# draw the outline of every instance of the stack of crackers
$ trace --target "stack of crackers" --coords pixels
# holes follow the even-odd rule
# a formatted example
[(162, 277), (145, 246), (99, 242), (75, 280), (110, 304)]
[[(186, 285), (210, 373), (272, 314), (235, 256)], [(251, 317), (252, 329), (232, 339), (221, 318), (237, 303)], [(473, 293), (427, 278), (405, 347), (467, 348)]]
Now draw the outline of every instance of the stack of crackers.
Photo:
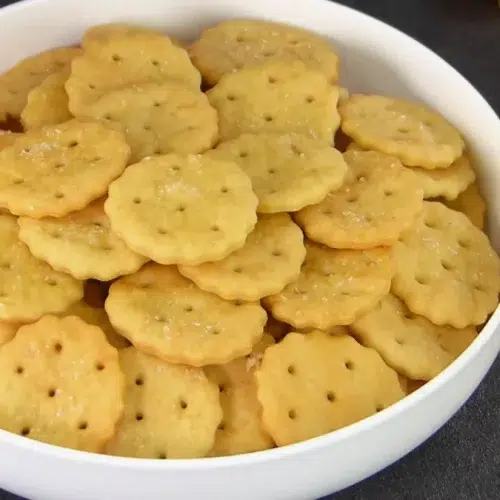
[(0, 120), (20, 120), (22, 131), (0, 133), (0, 428), (26, 437), (74, 449), (140, 458), (188, 458), (248, 453), (298, 442), (344, 427), (387, 408), (441, 372), (467, 348), (498, 304), (500, 262), (483, 230), (485, 206), (480, 194), (472, 161), (460, 132), (441, 115), (423, 105), (377, 95), (352, 95), (338, 84), (339, 60), (328, 40), (293, 26), (255, 20), (231, 20), (207, 29), (189, 46), (149, 28), (122, 24), (100, 25), (87, 30), (79, 47), (55, 49), (27, 58), (0, 76)]

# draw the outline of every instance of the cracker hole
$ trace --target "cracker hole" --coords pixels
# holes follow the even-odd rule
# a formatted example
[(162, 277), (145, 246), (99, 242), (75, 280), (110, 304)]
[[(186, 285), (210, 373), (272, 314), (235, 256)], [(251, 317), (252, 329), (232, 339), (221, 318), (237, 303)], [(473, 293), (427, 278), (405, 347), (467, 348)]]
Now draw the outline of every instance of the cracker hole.
[(57, 199), (63, 199), (65, 197), (64, 193), (58, 192), (56, 192), (54, 196)]
[(225, 391), (225, 386), (223, 384), (219, 384), (219, 392), (222, 393)]
[(111, 58), (113, 60), (111, 61), (117, 62), (121, 62), (122, 60), (122, 58), (117, 54), (113, 54)]
[(143, 127), (145, 131), (150, 131), (152, 127), (151, 126), (146, 124), (147, 125), (143, 125), (145, 126)]
[(404, 315), (405, 318), (409, 320), (413, 320), (414, 319), (414, 315), (410, 312), (405, 312)]
[(233, 272), (238, 273), (238, 274), (243, 272), (243, 268), (241, 267), (235, 267), (233, 270)]
[(210, 333), (213, 335), (219, 335), (220, 333), (220, 331), (216, 328), (214, 328), (210, 330)]
[(185, 400), (181, 400), (180, 402), (180, 406), (182, 410), (187, 409), (188, 405), (186, 401)]
[(451, 271), (455, 269), (455, 266), (448, 261), (444, 260), (442, 260), (441, 263), (442, 268), (448, 271)]
[(231, 94), (227, 95), (227, 100), (230, 101), (234, 101), (236, 100), (236, 96), (234, 94)]
[(336, 400), (335, 395), (332, 391), (328, 391), (326, 394), (326, 397), (329, 402), (332, 403)]
[(171, 167), (172, 171), (176, 171), (176, 172), (181, 170), (181, 167), (178, 165), (174, 165)]
[(289, 41), (289, 44), (293, 46), (295, 46), (299, 44), (299, 40), (295, 39), (293, 39)]
[(79, 423), (78, 428), (80, 430), (86, 430), (88, 427), (88, 423), (85, 421), (83, 421)]
[(415, 278), (416, 282), (420, 284), (421, 285), (426, 285), (429, 283), (429, 279), (425, 276), (421, 275), (417, 275)]
[(229, 191), (229, 189), (225, 186), (224, 186), (220, 188), (220, 192), (224, 194), (228, 193)]
[(26, 437), (27, 436), (29, 435), (31, 431), (30, 427), (23, 427), (21, 430), (21, 435)]
[(75, 140), (68, 142), (68, 148), (72, 149), (76, 147), (77, 145), (78, 147), (79, 142)]
[(264, 120), (267, 122), (272, 122), (274, 120), (273, 116), (269, 114), (265, 114), (264, 116)]
[(136, 196), (133, 200), (133, 203), (136, 204), (141, 204), (142, 202), (141, 198), (137, 197)]
[(405, 344), (404, 340), (400, 338), (395, 338), (395, 342), (399, 345), (401, 346)]
[(459, 246), (462, 248), (466, 249), (471, 247), (471, 243), (469, 240), (465, 239), (459, 239), (458, 242)]
[(157, 67), (161, 64), (160, 63), (158, 60), (154, 59), (155, 60), (151, 60), (151, 64), (156, 67)]
[(398, 130), (399, 133), (404, 134), (408, 134), (410, 131), (411, 130), (407, 127), (399, 127)]
[(59, 354), (60, 353), (62, 352), (63, 348), (62, 344), (60, 343), (55, 343), (53, 347), (55, 352)]
[(167, 457), (166, 453), (159, 453), (158, 455), (158, 459), (163, 460), (167, 459)]
[(383, 405), (379, 404), (380, 405), (377, 405), (375, 409), (377, 413), (383, 411), (385, 409)]
[(47, 279), (46, 282), (49, 286), (54, 287), (58, 285), (56, 284), (58, 284), (56, 280), (52, 279)]
[(16, 370), (16, 373), (20, 375), (24, 373), (24, 368), (21, 366), (17, 366), (15, 372)]
[(244, 303), (244, 302), (240, 300), (236, 300), (233, 302), (234, 306), (239, 307), (243, 305)]
[(384, 196), (386, 197), (390, 197), (395, 193), (392, 190), (388, 189), (384, 190)]
[(90, 84), (89, 82), (88, 87), (90, 90), (95, 90), (96, 88), (94, 84)]
[(193, 311), (193, 307), (190, 305), (188, 305), (184, 307), (184, 311), (187, 312), (191, 312)]
[(162, 150), (160, 148), (156, 148), (153, 152), (154, 155), (160, 155), (162, 154)]
[(350, 371), (352, 371), (354, 369), (354, 365), (352, 361), (346, 361), (344, 364), (346, 369)]
[(270, 168), (269, 170), (268, 168), (268, 172), (271, 176), (272, 175), (276, 173), (276, 170), (272, 168)]
[(476, 284), (475, 283), (474, 288), (476, 291), (485, 292), (487, 291), (487, 289), (484, 285), (480, 284)]
[(275, 77), (271, 76), (268, 77), (268, 82), (272, 84), (276, 83), (277, 81), (277, 79)]
[(294, 375), (296, 372), (295, 366), (293, 365), (289, 365), (287, 369), (287, 370), (290, 375)]
[(138, 386), (143, 386), (144, 384), (144, 379), (141, 377), (137, 377), (135, 380), (135, 385)]
[(161, 107), (161, 103), (157, 101), (156, 100), (153, 104), (153, 106), (157, 108), (160, 107)]
[(366, 222), (371, 223), (374, 221), (373, 217), (370, 215), (365, 215), (365, 218)]
[(12, 265), (10, 263), (6, 262), (1, 264), (1, 268), (5, 270), (10, 270), (12, 269)]
[(97, 371), (103, 371), (105, 369), (105, 365), (103, 363), (99, 362), (97, 363), (96, 363), (95, 367)]
[(113, 120), (112, 115), (108, 113), (109, 114), (105, 114), (104, 116), (104, 120), (105, 119), (110, 121), (111, 120)]
[(275, 52), (270, 50), (266, 50), (262, 52), (262, 55), (265, 57), (271, 57), (275, 55)]
[(143, 413), (139, 412), (135, 415), (136, 421), (141, 421), (145, 418), (144, 417)]
[(239, 154), (239, 157), (242, 158), (246, 158), (248, 155), (249, 154), (245, 151), (241, 151)]
[(54, 165), (54, 169), (59, 170), (63, 169), (66, 166), (62, 163), (57, 163)]
[(91, 162), (95, 163), (100, 161), (103, 159), (99, 156), (95, 156), (97, 157), (92, 158)]
[(324, 209), (322, 213), (325, 215), (329, 216), (332, 215), (332, 211), (328, 209)]
[(211, 225), (211, 230), (215, 232), (221, 231), (220, 230), (219, 226), (215, 225), (213, 225), (212, 227)]
[(358, 201), (359, 199), (358, 195), (353, 194), (347, 197), (347, 202), (349, 203), (353, 203)]
[(20, 185), (24, 183), (24, 179), (15, 179), (13, 182), (14, 185)]
[(164, 316), (160, 315), (155, 315), (154, 318), (155, 321), (159, 323), (164, 323), (166, 322), (166, 318)]
[(429, 220), (426, 219), (424, 222), (425, 226), (429, 228), (434, 229), (438, 227), (438, 225), (435, 221)]
[(226, 427), (226, 426), (224, 422), (222, 422), (218, 425), (217, 429), (220, 431), (224, 431)]
[(273, 256), (275, 257), (279, 257), (283, 255), (281, 251), (279, 250), (274, 250), (272, 253)]
[(308, 103), (312, 103), (315, 102), (315, 97), (313, 96), (307, 96), (306, 98), (306, 102)]
[(184, 212), (186, 208), (184, 205), (179, 205), (176, 210), (179, 212)]
[(303, 155), (303, 153), (300, 148), (299, 149), (296, 145), (292, 144), (291, 146), (291, 150), (295, 155), (299, 156)]
[(367, 178), (366, 174), (359, 174), (356, 176), (356, 180), (359, 182), (365, 182)]
[(238, 35), (236, 38), (236, 40), (238, 43), (242, 43), (246, 40), (245, 39), (242, 35)]
[(50, 389), (48, 392), (48, 397), (50, 398), (54, 398), (56, 394), (56, 390), (54, 389)]
[(168, 233), (166, 229), (164, 228), (158, 228), (157, 231), (158, 234), (163, 235), (167, 235)]
[(24, 154), (25, 153), (29, 153), (31, 152), (31, 148), (29, 147), (27, 147), (23, 149)]
[(294, 420), (298, 417), (297, 416), (296, 411), (292, 409), (293, 410), (289, 410), (288, 415), (289, 419)]

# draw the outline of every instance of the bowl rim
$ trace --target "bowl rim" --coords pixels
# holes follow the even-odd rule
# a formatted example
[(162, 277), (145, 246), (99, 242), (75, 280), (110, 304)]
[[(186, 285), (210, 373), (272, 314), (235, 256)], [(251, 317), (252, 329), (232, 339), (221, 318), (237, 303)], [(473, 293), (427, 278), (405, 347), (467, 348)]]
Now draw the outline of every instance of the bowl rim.
[[(287, 458), (293, 455), (305, 454), (330, 447), (353, 436), (376, 428), (389, 421), (398, 414), (408, 412), (431, 393), (438, 391), (452, 379), (473, 360), (495, 334), (500, 322), (500, 306), (499, 304), (480, 332), (469, 347), (454, 361), (438, 375), (416, 391), (406, 396), (401, 400), (380, 412), (343, 428), (301, 442), (257, 452), (230, 456), (164, 460), (121, 457), (71, 449), (34, 440), (0, 429), (0, 442), (42, 455), (61, 460), (83, 462), (89, 465), (107, 465), (126, 469), (186, 471), (208, 471), (219, 468), (232, 468), (260, 464)], [(431, 49), (411, 36), (388, 23), (356, 9), (333, 1), (319, 0), (302, 0), (307, 1), (314, 6), (322, 3), (347, 12), (387, 31), (411, 44), (428, 57), (435, 60), (466, 87), (472, 94), (476, 94), (483, 106), (483, 111), (496, 121), (500, 137), (500, 118), (483, 96), (469, 81), (448, 62)], [(26, 9), (35, 4), (49, 3), (50, 0), (23, 0), (0, 8), (0, 19), (4, 13)]]

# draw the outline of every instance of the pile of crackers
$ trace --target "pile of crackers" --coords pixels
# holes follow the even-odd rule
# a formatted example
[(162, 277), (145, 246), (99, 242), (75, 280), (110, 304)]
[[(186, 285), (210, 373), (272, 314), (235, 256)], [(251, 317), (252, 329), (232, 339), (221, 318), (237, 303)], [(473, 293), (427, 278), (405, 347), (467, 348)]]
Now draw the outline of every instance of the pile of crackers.
[(149, 28), (123, 24), (99, 25), (87, 30), (79, 46), (58, 48), (24, 59), (0, 76), (0, 121), (22, 124), (19, 130), (0, 133), (0, 427), (21, 436), (79, 450), (142, 458), (189, 458), (249, 453), (294, 443), (339, 429), (384, 410), (439, 374), (469, 346), (498, 303), (500, 262), (483, 229), (486, 207), (478, 189), (474, 167), (460, 132), (440, 114), (421, 104), (375, 95), (353, 95), (338, 85), (339, 60), (328, 40), (296, 27), (256, 20), (230, 20), (206, 29), (190, 46)]

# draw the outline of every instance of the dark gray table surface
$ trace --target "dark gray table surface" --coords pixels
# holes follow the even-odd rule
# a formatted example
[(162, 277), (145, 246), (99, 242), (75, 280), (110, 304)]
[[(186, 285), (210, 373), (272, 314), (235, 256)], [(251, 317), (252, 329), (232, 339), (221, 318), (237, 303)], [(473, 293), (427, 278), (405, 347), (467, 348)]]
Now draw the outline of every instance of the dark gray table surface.
[[(500, 500), (500, 358), (496, 363), (476, 393), (451, 421), (432, 438), (412, 453), (389, 468), (359, 484), (322, 500)], [(423, 42), (453, 65), (476, 86), (496, 110), (500, 113), (500, 11), (495, 0), (344, 0), (339, 2), (375, 16), (395, 26)], [(22, 500), (17, 497), (0, 490), (0, 500)], [(0, 0), (0, 7), (12, 2)]]

